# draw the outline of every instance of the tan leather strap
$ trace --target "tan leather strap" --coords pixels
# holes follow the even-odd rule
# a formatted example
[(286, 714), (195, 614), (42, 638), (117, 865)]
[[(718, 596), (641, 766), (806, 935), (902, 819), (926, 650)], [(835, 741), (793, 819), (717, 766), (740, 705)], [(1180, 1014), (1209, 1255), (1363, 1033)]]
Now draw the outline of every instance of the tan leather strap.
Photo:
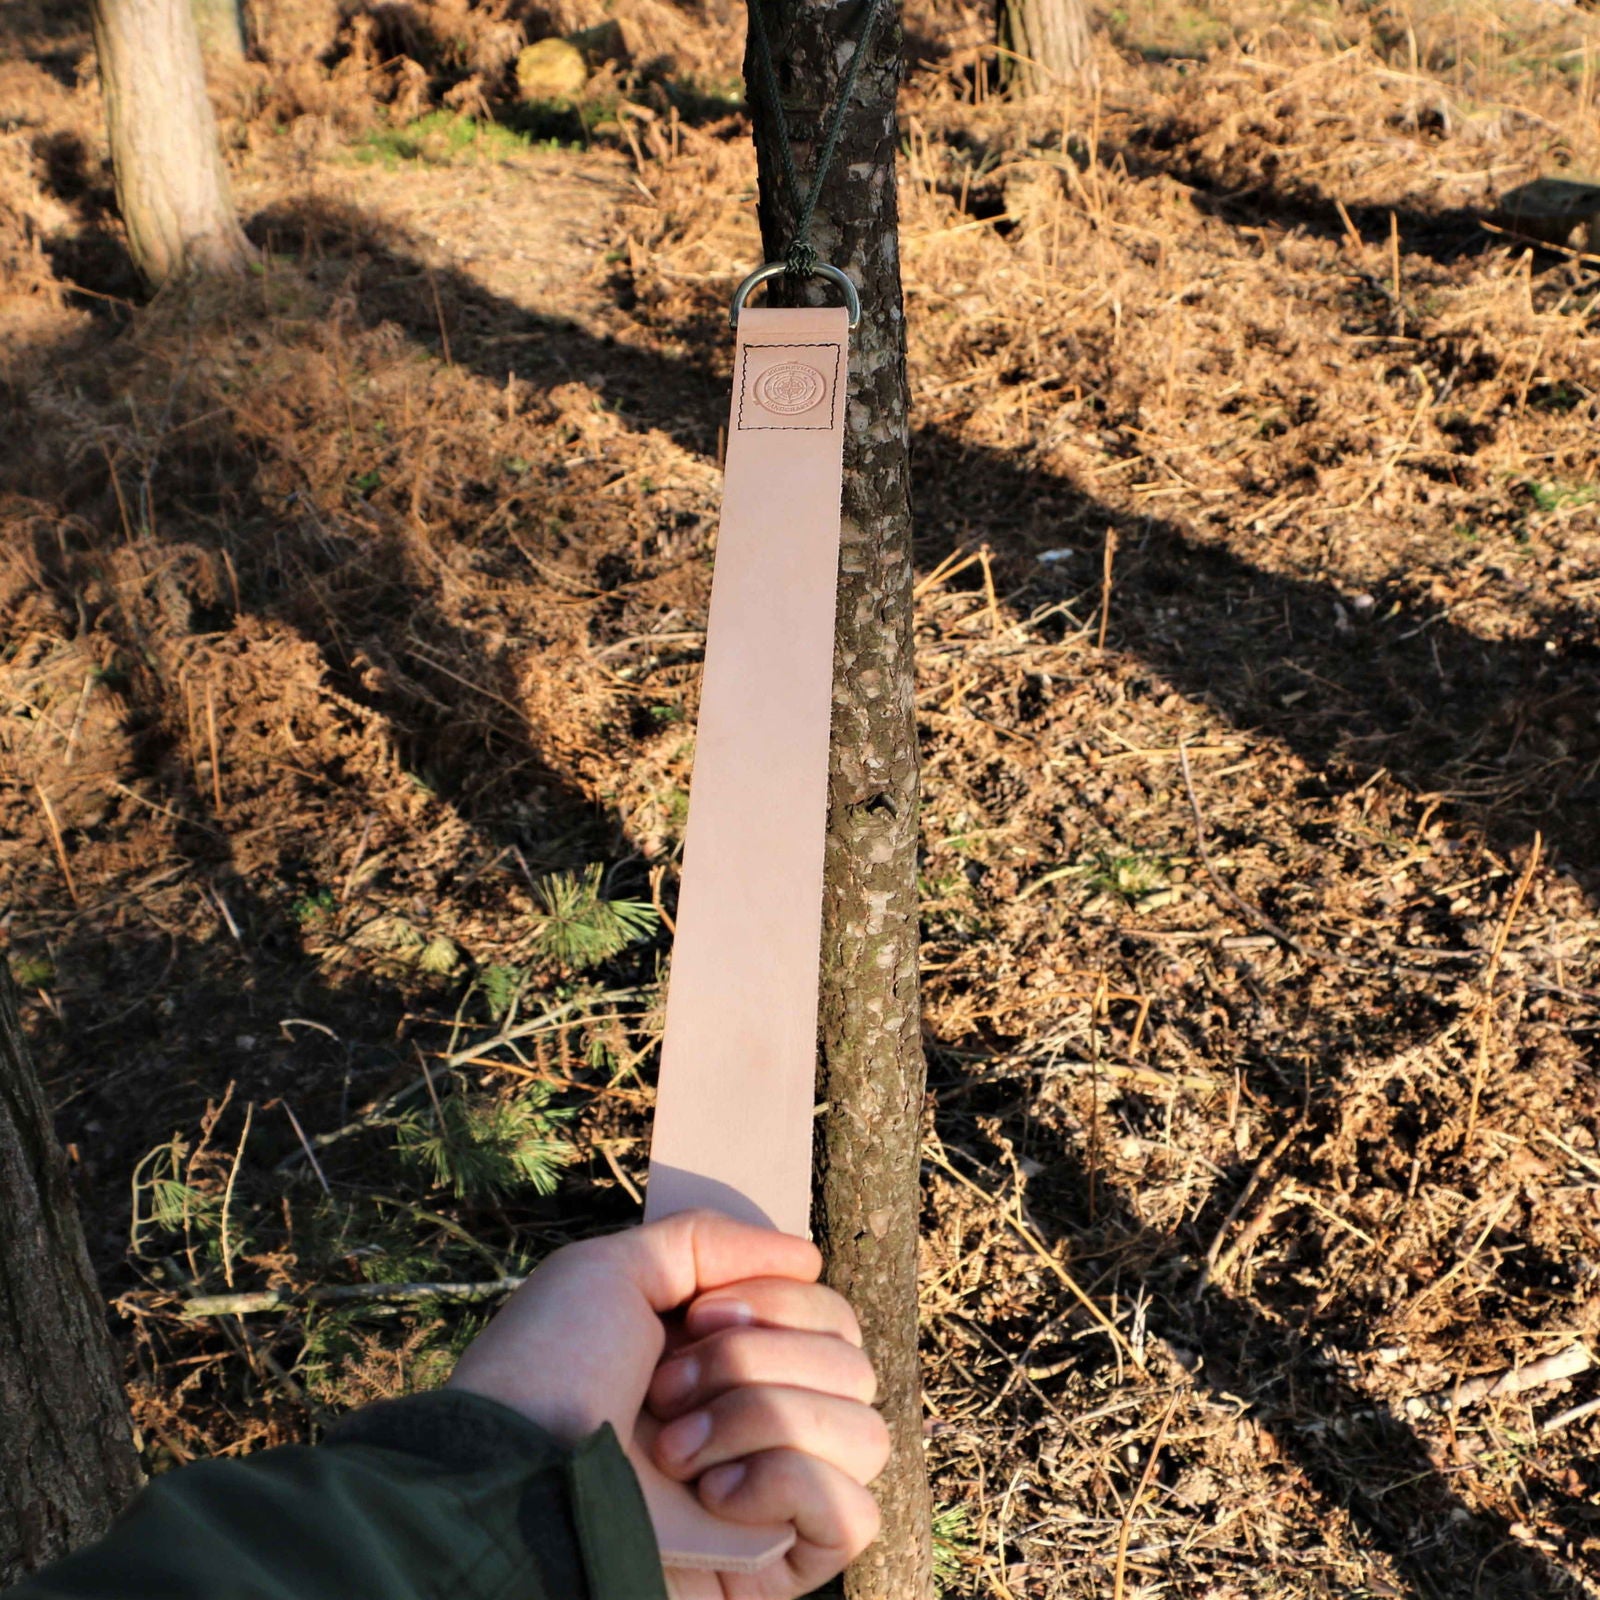
[(848, 338), (843, 309), (745, 310), (740, 317), (723, 499), (646, 1204), (647, 1220), (702, 1205), (803, 1236), (809, 1228), (821, 904)]
[[(702, 1206), (804, 1236), (809, 1230), (821, 909), (848, 350), (844, 309), (744, 309), (739, 320), (724, 491), (646, 1203), (647, 1220)], [(752, 1530), (709, 1518), (690, 1500), (702, 1521), (657, 1528), (666, 1564), (752, 1571), (751, 1534), (769, 1535), (753, 1566), (763, 1565), (789, 1547), (790, 1530)]]

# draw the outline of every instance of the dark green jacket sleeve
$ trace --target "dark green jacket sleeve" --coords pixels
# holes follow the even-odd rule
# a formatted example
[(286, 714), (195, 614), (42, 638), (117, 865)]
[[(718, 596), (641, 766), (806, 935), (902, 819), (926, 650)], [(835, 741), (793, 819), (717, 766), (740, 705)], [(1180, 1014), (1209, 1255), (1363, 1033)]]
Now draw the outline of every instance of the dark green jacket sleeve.
[(7, 1600), (665, 1600), (665, 1586), (653, 1533), (634, 1474), (609, 1426), (568, 1450), (513, 1411), (477, 1396), (444, 1391), (369, 1407), (344, 1420), (317, 1446), (280, 1448), (236, 1460), (217, 1460), (185, 1467), (154, 1480), (101, 1541), (40, 1572), (8, 1592)]

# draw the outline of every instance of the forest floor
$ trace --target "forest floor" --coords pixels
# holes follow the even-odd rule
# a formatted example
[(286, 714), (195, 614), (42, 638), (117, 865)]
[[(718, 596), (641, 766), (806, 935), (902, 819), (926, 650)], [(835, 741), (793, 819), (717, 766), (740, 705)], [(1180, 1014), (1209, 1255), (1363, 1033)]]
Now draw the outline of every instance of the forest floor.
[[(1600, 1593), (1600, 999), (1600, 257), (1513, 238), (1498, 198), (1535, 177), (1600, 178), (1600, 26), (1589, 12), (1536, 3), (1305, 4), (1291, 16), (1145, 0), (1104, 18), (1096, 93), (1020, 103), (995, 93), (983, 19), (952, 5), (909, 13), (900, 182), (915, 430), (927, 1094), (922, 1331), (943, 1588), (960, 1597), (1533, 1596)], [(149, 1466), (309, 1437), (329, 1410), (433, 1383), (483, 1314), (427, 1298), (316, 1300), (328, 1288), (502, 1278), (557, 1243), (637, 1214), (715, 527), (730, 285), (759, 256), (736, 24), (717, 13), (618, 0), (625, 59), (603, 68), (580, 125), (513, 117), (501, 92), (517, 29), (463, 0), (353, 13), (325, 59), (294, 41), (219, 96), (237, 194), (264, 265), (245, 287), (141, 303), (116, 226), (88, 41), (59, 7), (0, 3), (0, 929), (78, 1180)], [(185, 1317), (188, 1298), (272, 1289), (298, 1297), (288, 1310)]]

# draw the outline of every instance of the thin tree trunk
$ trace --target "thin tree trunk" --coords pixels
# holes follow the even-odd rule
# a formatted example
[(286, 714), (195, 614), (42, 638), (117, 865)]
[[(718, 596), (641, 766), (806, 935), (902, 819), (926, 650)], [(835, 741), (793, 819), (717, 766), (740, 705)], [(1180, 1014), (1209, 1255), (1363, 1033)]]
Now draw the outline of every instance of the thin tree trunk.
[(101, 1532), (141, 1480), (126, 1407), (113, 1365), (101, 1296), (95, 1282), (61, 1151), (22, 1035), (13, 982), (0, 956), (0, 1196), (4, 1197), (5, 1219), (0, 1231), (0, 1590)]
[(1045, 93), (1065, 87), (1092, 87), (1095, 75), (1087, 0), (1000, 0), (1000, 42), (1005, 53), (1001, 59), (1001, 79), (1028, 94)]
[(192, 272), (227, 273), (244, 271), (255, 258), (235, 213), (206, 86), (200, 46), (189, 0), (91, 0), (91, 15), (108, 126), (117, 197), (135, 266), (154, 288)]
[(242, 65), (246, 58), (246, 39), (244, 21), (239, 0), (191, 0), (191, 7), (204, 61), (210, 67), (226, 71)]
[[(844, 269), (860, 288), (864, 318), (853, 339), (836, 650), (821, 1002), (823, 1126), (819, 1229), (830, 1280), (856, 1307), (881, 1383), (880, 1401), (894, 1437), (894, 1458), (876, 1487), (884, 1518), (881, 1538), (846, 1575), (852, 1600), (921, 1600), (932, 1595), (931, 1513), (923, 1449), (916, 1306), (921, 1114), (926, 1076), (920, 1043), (916, 874), (918, 775), (913, 676), (907, 384), (898, 245), (895, 108), (901, 57), (899, 20), (892, 8), (878, 25), (811, 234), (822, 259)], [(858, 37), (863, 8), (813, 0), (761, 0), (778, 63), (779, 83), (800, 175), (808, 182), (821, 122), (837, 97), (845, 43)], [(776, 119), (753, 91), (762, 230), (768, 259), (782, 259), (790, 240), (791, 204), (783, 190)], [(825, 301), (831, 290), (813, 283), (799, 292)], [(761, 81), (753, 55), (747, 62), (747, 83)]]

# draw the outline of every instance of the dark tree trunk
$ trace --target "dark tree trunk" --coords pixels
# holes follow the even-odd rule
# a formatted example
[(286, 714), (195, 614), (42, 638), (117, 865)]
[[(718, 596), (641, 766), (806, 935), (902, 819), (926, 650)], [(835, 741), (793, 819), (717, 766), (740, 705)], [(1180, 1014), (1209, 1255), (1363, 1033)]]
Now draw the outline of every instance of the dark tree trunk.
[(999, 21), (1002, 79), (1025, 93), (1045, 93), (1065, 87), (1091, 87), (1095, 76), (1087, 0), (1000, 0)]
[[(895, 111), (901, 56), (899, 21), (891, 5), (877, 27), (811, 235), (821, 258), (844, 269), (860, 288), (864, 319), (853, 336), (836, 649), (821, 1001), (823, 1130), (819, 1228), (830, 1280), (855, 1306), (880, 1378), (882, 1406), (895, 1438), (894, 1460), (876, 1488), (884, 1516), (882, 1538), (850, 1569), (845, 1589), (856, 1600), (920, 1600), (932, 1594), (931, 1514), (923, 1450), (916, 1307), (921, 1117), (925, 1076), (920, 1040), (916, 874), (918, 779), (912, 652), (912, 565), (908, 470), (908, 399), (898, 245)], [(838, 96), (841, 39), (858, 37), (863, 8), (817, 0), (763, 0), (801, 181), (808, 181), (822, 121)], [(793, 199), (784, 192), (775, 118), (753, 91), (762, 230), (768, 259), (783, 259), (790, 237)], [(799, 292), (824, 301), (830, 290), (814, 282)], [(761, 81), (754, 57), (747, 61), (747, 83)]]
[(141, 1481), (126, 1405), (115, 1373), (101, 1296), (94, 1280), (66, 1169), (20, 1027), (14, 986), (0, 954), (0, 1190), (5, 1210), (0, 1232), (0, 1589), (100, 1533)]
[(194, 272), (217, 274), (243, 272), (256, 257), (237, 220), (222, 157), (214, 114), (207, 94), (200, 44), (189, 0), (91, 0), (91, 14), (119, 207), (135, 266), (153, 288)]

